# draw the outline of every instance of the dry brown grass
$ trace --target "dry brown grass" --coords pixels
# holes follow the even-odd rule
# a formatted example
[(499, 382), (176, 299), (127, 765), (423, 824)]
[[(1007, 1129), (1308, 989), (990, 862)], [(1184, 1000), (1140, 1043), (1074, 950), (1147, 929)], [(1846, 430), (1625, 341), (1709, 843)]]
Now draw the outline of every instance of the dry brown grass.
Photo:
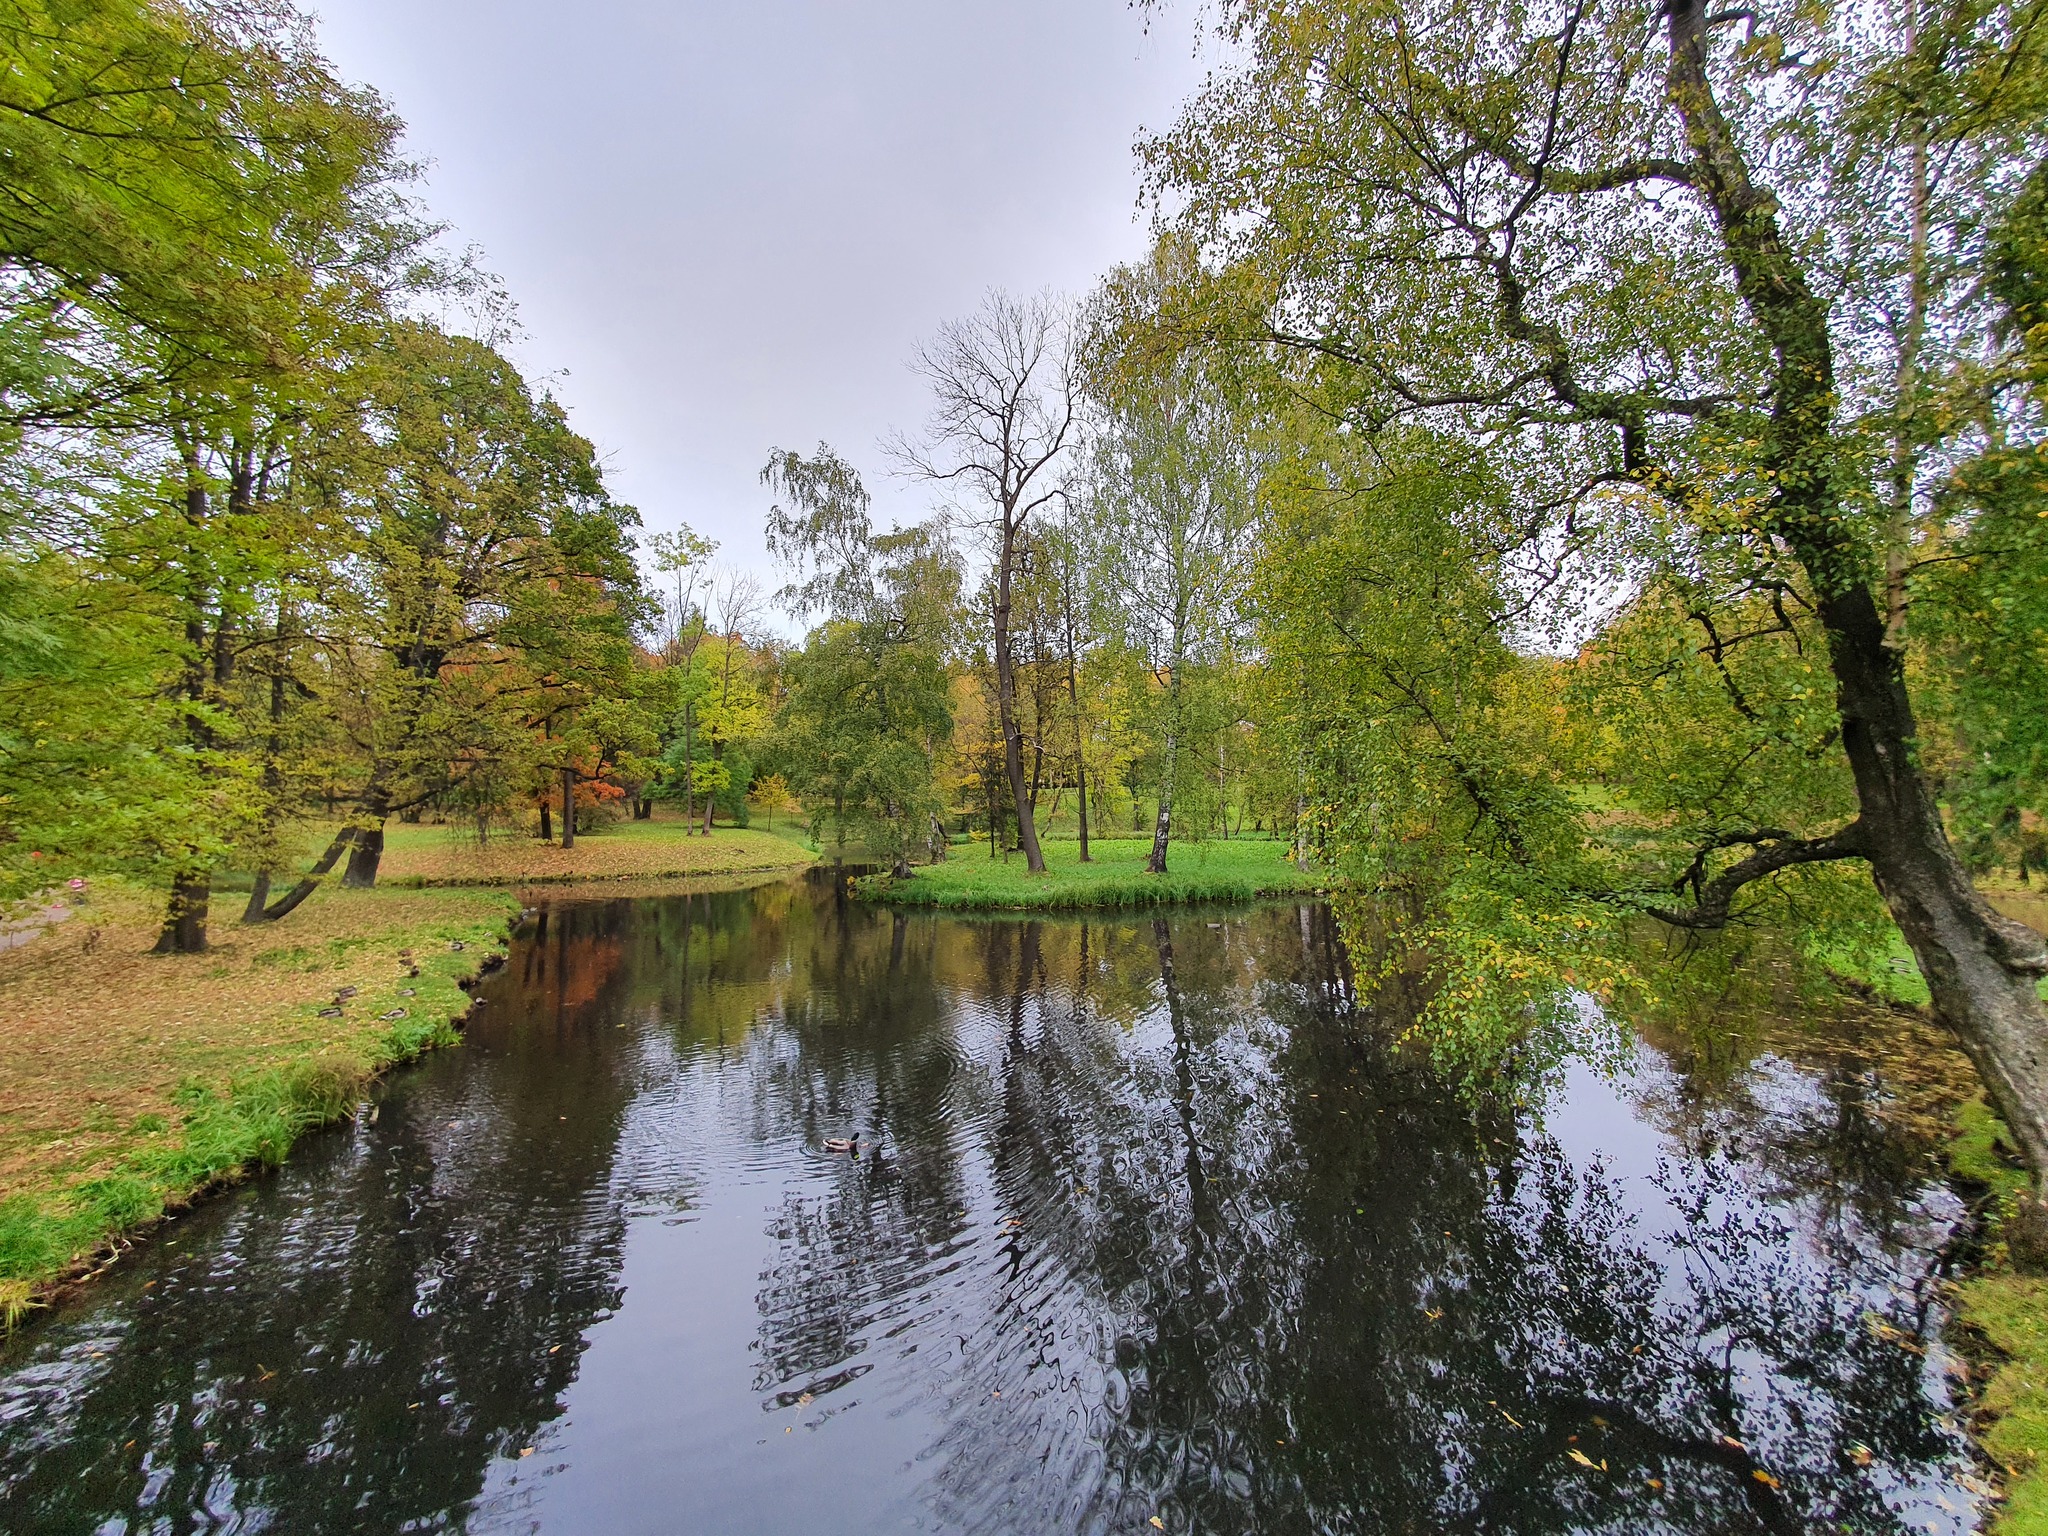
[(579, 837), (573, 850), (519, 832), (498, 832), (480, 846), (466, 828), (455, 825), (388, 825), (381, 878), (389, 883), (407, 885), (524, 885), (596, 880), (735, 874), (786, 868), (812, 862), (814, 855), (787, 837), (758, 830), (720, 827), (709, 837), (687, 835), (680, 820), (626, 821)]
[[(409, 984), (399, 952), (501, 930), (513, 907), (506, 894), (477, 891), (323, 891), (281, 923), (245, 930), (232, 921), (238, 902), (222, 901), (213, 926), (214, 949), (205, 955), (160, 957), (149, 954), (159, 918), (158, 898), (113, 886), (96, 892), (90, 903), (19, 948), (0, 953), (0, 1197), (51, 1191), (107, 1170), (127, 1148), (178, 1125), (177, 1089), (195, 1080), (217, 1089), (246, 1073), (321, 1057), (361, 1059), (373, 1037), (389, 1029), (375, 1015), (403, 1002), (396, 989)], [(359, 989), (338, 1018), (318, 1018), (316, 1009), (350, 985)]]

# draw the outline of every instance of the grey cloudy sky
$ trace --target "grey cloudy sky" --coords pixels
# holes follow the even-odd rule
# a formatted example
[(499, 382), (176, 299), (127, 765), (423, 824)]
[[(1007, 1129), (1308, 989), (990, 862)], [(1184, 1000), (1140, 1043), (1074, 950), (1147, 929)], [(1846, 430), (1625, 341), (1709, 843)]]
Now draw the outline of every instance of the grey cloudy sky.
[(1202, 73), (1192, 16), (1167, 7), (1147, 31), (1123, 0), (665, 0), (314, 0), (323, 47), (341, 74), (377, 87), (409, 124), (408, 153), (430, 162), (424, 199), (508, 283), (527, 335), (515, 350), (529, 374), (551, 375), (577, 426), (605, 452), (612, 484), (656, 530), (687, 520), (737, 562), (761, 564), (759, 470), (771, 445), (806, 448), (826, 438), (863, 469), (884, 521), (924, 511), (918, 489), (889, 481), (876, 439), (922, 421), (924, 396), (905, 364), (916, 341), (992, 287), (1081, 291), (1107, 266), (1145, 249), (1131, 147), (1141, 128), (1163, 129)]

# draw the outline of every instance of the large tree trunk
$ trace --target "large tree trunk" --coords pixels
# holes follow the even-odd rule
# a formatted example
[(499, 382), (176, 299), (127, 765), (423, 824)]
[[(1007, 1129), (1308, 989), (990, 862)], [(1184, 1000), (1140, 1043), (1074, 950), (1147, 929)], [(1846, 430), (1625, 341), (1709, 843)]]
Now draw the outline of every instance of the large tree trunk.
[(1973, 886), (1948, 840), (1933, 794), (1922, 772), (1902, 653), (1889, 643), (1868, 560), (1836, 499), (1833, 469), (1845, 450), (1835, 434), (1831, 343), (1827, 312), (1778, 230), (1775, 197), (1753, 182), (1738, 142), (1715, 100), (1707, 68), (1706, 15), (1702, 0), (1668, 0), (1671, 98), (1683, 121), (1700, 192), (1716, 219), (1745, 305), (1777, 355), (1766, 453), (1778, 488), (1763, 529), (1791, 549), (1811, 580), (1829, 645), (1844, 747), (1858, 792), (1859, 818), (1836, 842), (1869, 860), (1876, 882), (1920, 965), (1937, 1015), (1957, 1034), (2036, 1174), (2048, 1172), (2048, 1020), (2035, 986), (2048, 969), (2048, 947), (2037, 934), (1995, 913)]
[(379, 873), (385, 843), (384, 812), (377, 811), (373, 822), (358, 827), (350, 848), (342, 883), (346, 888), (369, 889), (374, 887)]
[(1859, 804), (1859, 839), (1890, 911), (1916, 956), (1937, 1015), (1954, 1031), (2035, 1171), (2048, 1170), (2048, 1019), (2036, 989), (2048, 970), (2048, 946), (2036, 932), (1995, 912), (1976, 889), (1950, 843), (1935, 798), (1918, 764), (1916, 732), (1900, 653), (1885, 644), (1886, 621), (1869, 586), (1859, 586), (1819, 604), (1829, 636), (1845, 748), (1854, 774)]
[(271, 885), (271, 874), (266, 870), (258, 870), (253, 879), (251, 893), (240, 920), (243, 925), (257, 924), (263, 920)]
[(202, 953), (208, 948), (207, 923), (210, 894), (210, 874), (202, 871), (174, 876), (165, 921), (153, 951), (158, 954)]

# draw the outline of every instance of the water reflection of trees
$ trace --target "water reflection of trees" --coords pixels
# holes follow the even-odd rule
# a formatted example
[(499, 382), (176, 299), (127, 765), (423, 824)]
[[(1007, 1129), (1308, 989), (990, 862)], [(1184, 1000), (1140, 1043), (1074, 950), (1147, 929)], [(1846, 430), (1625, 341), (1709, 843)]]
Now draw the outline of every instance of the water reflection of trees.
[[(1893, 1503), (1940, 1517), (1915, 1486), (1950, 1487), (1959, 1442), (1934, 1419), (1923, 1360), (1909, 1347), (1926, 1291), (1893, 1296), (1870, 1279), (1915, 1270), (1883, 1249), (1883, 1222), (1857, 1222), (1849, 1257), (1793, 1243), (1784, 1185), (1820, 1162), (1844, 1197), (1894, 1215), (1909, 1208), (1907, 1166), (1845, 1077), (1821, 1091), (1835, 1118), (1746, 1116), (1742, 1162), (1720, 1151), (1672, 1163), (1650, 1223), (1601, 1169), (1575, 1168), (1550, 1138), (1460, 1105), (1348, 1013), (1348, 990), (1314, 921), (1289, 911), (1214, 930), (1199, 922), (982, 924), (935, 945), (939, 924), (846, 918), (829, 937), (834, 967), (812, 964), (813, 996), (762, 1091), (782, 1114), (818, 1105), (887, 1130), (882, 1161), (849, 1166), (832, 1200), (783, 1212), (778, 1263), (762, 1287), (763, 1393), (776, 1405), (831, 1392), (917, 1323), (948, 1339), (948, 1421), (929, 1494), (944, 1525), (992, 1531), (1142, 1528), (1155, 1513), (1172, 1529), (1557, 1531), (1904, 1529)], [(970, 1191), (986, 1187), (993, 1208), (972, 1218)], [(917, 1081), (924, 1070), (947, 1076), (943, 1095)], [(994, 1219), (977, 1246), (965, 1223)], [(915, 1004), (951, 994), (940, 1015)]]
[[(465, 1050), (398, 1084), (377, 1121), (315, 1148), (271, 1185), (194, 1219), (184, 1246), (145, 1257), (152, 1291), (46, 1332), (45, 1352), (0, 1395), (0, 1491), (12, 1530), (196, 1529), (217, 1518), (307, 1532), (459, 1527), (489, 1482), (493, 1517), (514, 1514), (524, 1484), (489, 1468), (547, 1435), (589, 1327), (617, 1305), (619, 1252), (638, 1182), (669, 1180), (681, 1163), (621, 1170), (635, 1099), (679, 1071), (738, 1069), (726, 1156), (810, 1146), (826, 1180), (795, 1186), (770, 1218), (774, 1252), (759, 1285), (758, 1392), (765, 1408), (918, 1400), (943, 1427), (917, 1467), (933, 1524), (994, 1532), (1149, 1529), (1235, 1531), (1882, 1531), (1945, 1477), (1956, 1443), (1933, 1417), (1920, 1332), (1925, 1161), (1892, 1112), (1889, 1065), (1844, 1053), (1811, 1074), (1741, 1067), (1645, 1076), (1645, 1108), (1675, 1151), (1657, 1186), (1575, 1164), (1528, 1119), (1460, 1104), (1357, 1010), (1327, 918), (1304, 907), (1229, 919), (971, 923), (880, 912), (795, 886), (750, 893), (557, 907), (519, 950)], [(862, 1157), (824, 1159), (825, 1136), (863, 1135)]]

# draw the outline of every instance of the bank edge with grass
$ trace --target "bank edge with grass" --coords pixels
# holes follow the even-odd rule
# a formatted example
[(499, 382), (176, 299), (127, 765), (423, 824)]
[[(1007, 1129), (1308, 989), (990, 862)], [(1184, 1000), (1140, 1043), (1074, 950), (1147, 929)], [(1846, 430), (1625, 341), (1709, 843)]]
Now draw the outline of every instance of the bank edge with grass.
[[(209, 1191), (237, 1182), (255, 1169), (280, 1165), (301, 1133), (351, 1114), (372, 1082), (389, 1068), (459, 1039), (457, 1027), (473, 1005), (465, 986), (502, 961), (519, 905), (507, 895), (497, 921), (438, 924), (408, 935), (418, 975), (402, 969), (388, 983), (361, 988), (348, 1001), (348, 1011), (388, 1027), (357, 1033), (334, 1050), (236, 1076), (222, 1085), (188, 1080), (174, 1096), (179, 1122), (147, 1114), (130, 1126), (131, 1145), (96, 1175), (14, 1193), (0, 1202), (0, 1331), (12, 1329), (27, 1311), (110, 1264), (132, 1238)], [(329, 991), (321, 988), (295, 1008), (301, 1015), (318, 1013)]]
[(1173, 846), (1166, 873), (1152, 876), (1145, 869), (1150, 840), (1106, 839), (1091, 842), (1091, 863), (1080, 864), (1078, 843), (1046, 842), (1046, 873), (1031, 874), (1021, 855), (993, 858), (981, 844), (956, 847), (945, 862), (915, 868), (906, 879), (874, 874), (853, 882), (856, 895), (889, 904), (948, 910), (1019, 911), (1138, 910), (1168, 906), (1235, 903), (1315, 894), (1317, 880), (1292, 863), (1290, 844), (1265, 839), (1221, 840)]
[(1980, 1095), (1960, 1107), (1949, 1153), (1950, 1173), (1981, 1214), (1980, 1247), (1973, 1269), (1954, 1289), (1954, 1338), (1971, 1363), (1978, 1388), (1971, 1429), (1982, 1449), (2004, 1474), (2004, 1502), (1989, 1526), (1996, 1536), (2048, 1536), (2048, 1227), (2031, 1201), (2031, 1182), (1998, 1117)]

